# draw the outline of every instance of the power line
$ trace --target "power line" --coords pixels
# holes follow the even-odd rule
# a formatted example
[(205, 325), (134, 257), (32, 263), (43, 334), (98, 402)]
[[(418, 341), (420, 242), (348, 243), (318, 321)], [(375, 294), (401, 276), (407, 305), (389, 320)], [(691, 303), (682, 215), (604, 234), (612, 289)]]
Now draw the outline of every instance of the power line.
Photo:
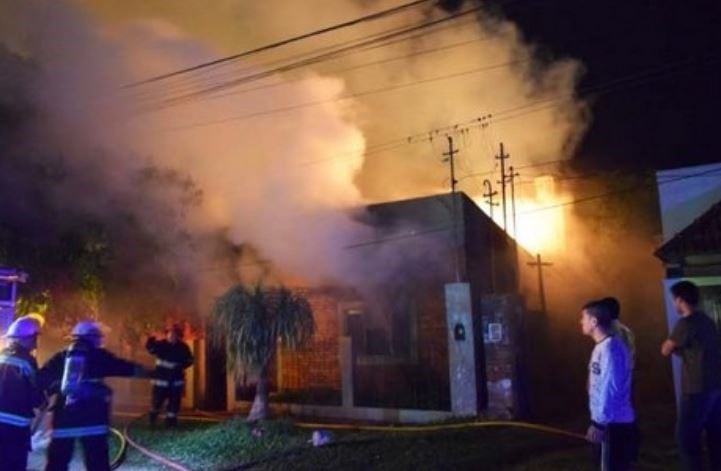
[(214, 67), (252, 55), (271, 50), (296, 42), (362, 23), (393, 15), (411, 8), (430, 2), (432, 0), (417, 0), (374, 13), (300, 35), (246, 51), (170, 72), (147, 78), (124, 86), (123, 88), (132, 88), (186, 74), (200, 70)]
[[(336, 60), (351, 55), (365, 52), (399, 43), (426, 37), (430, 34), (435, 34), (450, 28), (457, 28), (471, 22), (476, 23), (475, 17), (470, 20), (449, 24), (439, 24), (447, 20), (436, 20), (428, 24), (423, 24), (412, 27), (403, 26), (324, 47), (300, 55), (296, 58), (316, 58), (308, 63), (297, 63), (296, 68), (312, 65), (326, 61)], [(284, 58), (252, 66), (247, 66), (237, 70), (230, 70), (205, 77), (186, 78), (184, 83), (171, 84), (162, 90), (166, 95), (170, 92), (182, 92), (192, 91), (194, 86), (210, 86), (220, 84), (219, 80), (232, 78), (239, 73), (250, 72), (259, 68), (277, 67), (293, 58)], [(152, 98), (157, 92), (149, 89), (136, 94), (138, 98)], [(269, 84), (249, 89), (208, 97), (212, 98), (242, 93), (248, 90), (267, 88)], [(421, 33), (405, 36), (401, 36), (419, 29), (423, 29)], [(334, 51), (330, 54), (326, 54), (322, 57), (316, 55), (325, 51)], [(353, 68), (335, 71), (334, 73), (344, 72)], [(277, 84), (270, 84), (270, 86), (282, 85), (288, 82)], [(487, 38), (480, 38), (477, 40), (484, 40)], [(285, 65), (290, 68), (290, 64)]]
[(473, 69), (435, 77), (413, 81), (395, 85), (387, 86), (346, 95), (342, 97), (307, 102), (294, 105), (235, 116), (178, 126), (166, 129), (166, 131), (172, 131), (200, 127), (205, 127), (228, 122), (241, 121), (295, 110), (357, 98), (406, 88), (470, 75), (485, 71), (498, 69), (513, 64), (520, 62), (518, 61), (512, 61)]
[[(522, 215), (583, 203), (610, 196), (631, 192), (638, 191), (650, 185), (649, 183), (644, 185), (637, 185), (600, 194), (585, 197), (559, 204), (547, 206), (519, 213)], [(421, 231), (413, 231), (406, 233), (394, 235), (380, 239), (349, 245), (344, 248), (349, 249), (363, 247), (416, 237), (439, 232), (453, 230), (453, 226), (443, 226)], [(658, 183), (658, 186), (691, 178), (696, 178), (704, 176), (721, 174), (721, 169), (712, 169), (701, 172), (681, 176)]]
[[(350, 67), (329, 71), (329, 73), (336, 74), (341, 74), (354, 71), (373, 66), (381, 65), (405, 59), (462, 47), (470, 44), (488, 40), (488, 37), (481, 37), (432, 48), (415, 51), (410, 53), (359, 64)], [(240, 95), (261, 90), (264, 90), (286, 86), (290, 84), (303, 81), (306, 78), (298, 78), (300, 79), (288, 80), (254, 87), (220, 94), (214, 94), (203, 98), (206, 99), (217, 99)], [(522, 62), (529, 62), (533, 59), (529, 59)], [(387, 46), (385, 44), (376, 47)], [(337, 57), (332, 58), (337, 60)]]
[[(590, 87), (578, 92), (569, 92), (531, 102), (497, 112), (491, 115), (492, 122), (501, 122), (557, 106), (557, 102), (569, 101), (577, 98), (577, 93), (605, 93), (618, 88), (637, 85), (663, 77), (665, 73), (671, 72), (680, 65), (690, 63), (688, 59), (656, 68), (616, 79), (597, 86)], [(168, 128), (166, 132), (199, 127), (204, 127), (236, 121), (242, 121), (274, 114), (294, 111), (308, 107), (317, 106), (401, 89), (465, 76), (485, 71), (492, 70), (519, 63), (520, 60), (496, 64), (444, 75), (378, 88), (334, 98), (303, 103), (236, 116)], [(709, 65), (719, 58), (712, 55), (710, 62), (698, 65)], [(472, 123), (462, 123), (461, 125), (469, 125)]]
[(308, 66), (341, 56), (346, 52), (351, 52), (362, 46), (370, 45), (412, 32), (425, 29), (444, 22), (451, 21), (476, 12), (480, 11), (481, 7), (476, 7), (447, 16), (440, 19), (430, 21), (378, 37), (356, 44), (311, 57), (300, 61), (282, 65), (273, 69), (264, 70), (221, 83), (214, 84), (202, 89), (193, 91), (174, 97), (166, 98), (158, 103), (156, 109), (169, 106), (237, 86), (242, 84), (259, 80), (302, 67)]
[(663, 182), (652, 182), (644, 184), (638, 184), (621, 189), (577, 199), (566, 202), (525, 211), (519, 214), (528, 214), (553, 209), (581, 203), (619, 194), (638, 191), (644, 187), (655, 184), (662, 185), (692, 178), (696, 178), (704, 176), (713, 175), (721, 173), (721, 169), (712, 169), (701, 172), (677, 177), (662, 181)]

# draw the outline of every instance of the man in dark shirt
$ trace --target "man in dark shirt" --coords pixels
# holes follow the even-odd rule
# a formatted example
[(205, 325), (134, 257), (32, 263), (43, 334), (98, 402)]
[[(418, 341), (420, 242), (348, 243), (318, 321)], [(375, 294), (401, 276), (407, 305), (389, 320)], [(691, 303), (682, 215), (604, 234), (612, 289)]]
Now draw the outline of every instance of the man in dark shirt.
[(681, 387), (682, 395), (677, 426), (678, 439), (681, 454), (687, 468), (694, 471), (703, 469), (701, 438), (704, 431), (706, 432), (706, 441), (710, 456), (712, 470), (721, 471), (721, 340), (715, 323), (697, 308), (699, 301), (699, 291), (696, 285), (688, 281), (682, 281), (674, 284), (671, 288), (675, 308), (681, 317), (674, 328), (669, 338), (662, 344), (662, 354), (666, 356), (673, 354), (680, 355), (682, 362), (682, 380)]
[(151, 410), (149, 414), (149, 419), (151, 424), (155, 423), (164, 403), (167, 401), (165, 423), (167, 427), (177, 426), (178, 414), (185, 386), (184, 370), (191, 366), (194, 360), (190, 349), (186, 343), (182, 341), (183, 330), (180, 325), (173, 325), (166, 333), (166, 339), (158, 340), (153, 336), (149, 337), (146, 343), (146, 350), (156, 357), (156, 368), (154, 373), (152, 399)]

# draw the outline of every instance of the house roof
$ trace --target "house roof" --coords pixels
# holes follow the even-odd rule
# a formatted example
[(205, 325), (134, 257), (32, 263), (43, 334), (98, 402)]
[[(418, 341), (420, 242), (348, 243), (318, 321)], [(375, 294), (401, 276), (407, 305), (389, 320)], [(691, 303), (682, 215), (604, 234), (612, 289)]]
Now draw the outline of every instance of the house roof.
[(656, 250), (655, 254), (658, 258), (667, 263), (680, 263), (684, 257), (691, 255), (721, 254), (721, 201), (719, 201), (694, 221)]

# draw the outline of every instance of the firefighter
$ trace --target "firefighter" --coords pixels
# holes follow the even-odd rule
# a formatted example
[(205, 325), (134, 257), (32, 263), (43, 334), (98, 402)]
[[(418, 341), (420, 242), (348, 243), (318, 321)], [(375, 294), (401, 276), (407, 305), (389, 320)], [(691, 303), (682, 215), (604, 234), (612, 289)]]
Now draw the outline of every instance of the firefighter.
[(118, 358), (102, 347), (103, 334), (99, 325), (93, 321), (81, 321), (72, 330), (72, 343), (67, 349), (54, 355), (39, 371), (39, 385), (50, 394), (58, 394), (54, 408), (52, 436), (48, 451), (46, 471), (66, 471), (72, 458), (75, 440), (79, 439), (83, 445), (86, 470), (94, 471), (105, 471), (110, 469), (107, 436), (109, 432), (109, 426), (112, 392), (102, 379), (106, 377), (148, 377), (149, 373), (141, 365)]
[(17, 319), (10, 325), (4, 337), (9, 345), (0, 352), (0, 468), (9, 471), (26, 471), (31, 441), (31, 425), (34, 415), (33, 409), (40, 407), (41, 397), (37, 384), (37, 363), (31, 352), (37, 347), (37, 338), (40, 332), (40, 324), (36, 319), (26, 316)]
[(166, 340), (158, 340), (153, 336), (149, 337), (146, 344), (147, 350), (156, 358), (156, 367), (151, 382), (153, 386), (151, 409), (149, 413), (150, 424), (155, 424), (165, 402), (167, 401), (165, 423), (166, 427), (173, 427), (177, 425), (177, 418), (185, 386), (184, 371), (193, 364), (193, 357), (189, 347), (182, 339), (183, 329), (177, 324), (166, 331)]

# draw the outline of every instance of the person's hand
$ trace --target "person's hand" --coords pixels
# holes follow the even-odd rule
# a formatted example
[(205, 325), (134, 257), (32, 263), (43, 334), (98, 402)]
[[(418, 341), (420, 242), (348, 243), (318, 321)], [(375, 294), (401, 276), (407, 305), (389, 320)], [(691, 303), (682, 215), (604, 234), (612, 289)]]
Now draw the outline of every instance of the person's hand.
[(599, 444), (604, 440), (605, 431), (593, 424), (589, 426), (586, 434), (586, 438), (590, 443)]

